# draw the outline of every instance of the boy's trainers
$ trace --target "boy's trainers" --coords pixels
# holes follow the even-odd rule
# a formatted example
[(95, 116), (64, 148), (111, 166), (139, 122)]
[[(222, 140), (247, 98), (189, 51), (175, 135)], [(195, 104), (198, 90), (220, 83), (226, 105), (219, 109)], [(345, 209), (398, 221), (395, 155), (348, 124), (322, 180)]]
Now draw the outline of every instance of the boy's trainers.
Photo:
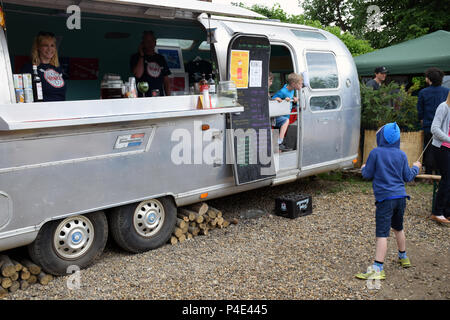
[(279, 144), (279, 150), (282, 152), (288, 151), (292, 151), (292, 148), (287, 147), (284, 143), (280, 143), (282, 144)]
[(373, 266), (369, 266), (366, 273), (359, 273), (355, 275), (356, 278), (364, 280), (385, 280), (385, 272), (384, 270), (378, 271), (373, 268)]
[(404, 268), (408, 268), (411, 267), (411, 263), (408, 257), (407, 257), (403, 259), (398, 259), (399, 264)]

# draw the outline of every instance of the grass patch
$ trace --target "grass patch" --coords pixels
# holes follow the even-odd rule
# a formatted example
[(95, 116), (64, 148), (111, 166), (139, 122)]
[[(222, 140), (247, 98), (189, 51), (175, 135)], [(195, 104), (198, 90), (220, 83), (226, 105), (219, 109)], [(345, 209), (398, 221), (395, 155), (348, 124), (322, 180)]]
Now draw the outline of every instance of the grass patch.
[[(324, 187), (320, 193), (337, 193), (346, 190), (360, 192), (364, 194), (369, 194), (373, 193), (372, 185), (372, 181), (363, 179), (361, 175), (356, 173), (349, 173), (345, 171), (341, 171), (336, 171), (326, 172), (317, 175), (318, 180), (323, 182)], [(405, 185), (407, 193), (428, 195), (432, 196), (433, 192), (433, 184), (425, 183), (419, 180)]]
[(432, 194), (433, 190), (433, 184), (429, 184), (421, 182), (416, 182), (414, 183), (405, 185), (407, 190), (412, 190), (416, 192), (425, 194), (428, 193)]
[(329, 172), (321, 173), (317, 175), (321, 180), (330, 181), (344, 181), (342, 171), (333, 171)]
[(346, 187), (340, 184), (338, 185), (333, 185), (331, 186), (327, 189), (328, 193), (337, 193), (343, 191), (345, 188)]

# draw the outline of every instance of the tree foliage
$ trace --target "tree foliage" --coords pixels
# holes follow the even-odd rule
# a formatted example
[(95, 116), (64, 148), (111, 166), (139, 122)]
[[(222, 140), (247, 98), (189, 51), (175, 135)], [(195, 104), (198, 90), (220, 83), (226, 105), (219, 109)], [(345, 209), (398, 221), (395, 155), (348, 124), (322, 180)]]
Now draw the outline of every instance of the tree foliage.
[(325, 30), (337, 36), (347, 47), (352, 55), (355, 56), (369, 52), (374, 50), (366, 40), (358, 39), (349, 32), (344, 30), (337, 26), (331, 26), (323, 23), (317, 19), (310, 19), (303, 15), (292, 15), (288, 14), (282, 9), (278, 3), (275, 3), (271, 8), (261, 5), (254, 5), (250, 7), (247, 7), (241, 2), (232, 4), (249, 9), (265, 16), (269, 19), (278, 20), (282, 22), (305, 25)]
[(373, 48), (382, 48), (405, 41), (439, 30), (450, 30), (450, 21), (448, 14), (450, 7), (450, 1), (434, 0), (369, 0), (365, 1), (359, 0), (303, 0), (302, 5), (307, 19), (319, 20), (323, 25), (336, 25), (358, 37), (369, 41)]
[(310, 19), (319, 21), (326, 26), (331, 25), (336, 25), (341, 28), (344, 32), (351, 30), (351, 22), (353, 11), (353, 5), (356, 0), (333, 0), (329, 1), (317, 0), (305, 0), (301, 3), (306, 16)]

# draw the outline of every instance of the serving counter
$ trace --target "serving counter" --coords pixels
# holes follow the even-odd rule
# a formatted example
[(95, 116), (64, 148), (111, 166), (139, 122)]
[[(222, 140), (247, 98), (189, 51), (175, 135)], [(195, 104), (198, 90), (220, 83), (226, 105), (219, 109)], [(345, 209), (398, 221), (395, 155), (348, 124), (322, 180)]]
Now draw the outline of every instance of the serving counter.
[(205, 109), (196, 109), (198, 96), (193, 95), (189, 96), (181, 96), (159, 97), (127, 99), (89, 100), (16, 104), (6, 104), (0, 105), (0, 130), (4, 131), (81, 125), (140, 120), (186, 117), (224, 113), (236, 113), (244, 111), (243, 106), (226, 106), (217, 108)]

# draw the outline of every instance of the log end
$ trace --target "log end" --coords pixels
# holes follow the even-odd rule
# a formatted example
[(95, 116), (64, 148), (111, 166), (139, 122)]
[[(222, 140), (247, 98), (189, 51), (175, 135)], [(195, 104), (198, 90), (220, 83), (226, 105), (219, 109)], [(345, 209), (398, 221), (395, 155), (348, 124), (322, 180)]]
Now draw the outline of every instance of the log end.
[(170, 241), (171, 245), (175, 245), (178, 241), (177, 237), (175, 236), (171, 236)]
[(7, 296), (8, 295), (8, 291), (1, 287), (0, 288), (0, 298), (3, 298)]
[(42, 272), (41, 272), (38, 277), (39, 283), (43, 285), (46, 285), (53, 280), (53, 278), (50, 274), (46, 274)]

